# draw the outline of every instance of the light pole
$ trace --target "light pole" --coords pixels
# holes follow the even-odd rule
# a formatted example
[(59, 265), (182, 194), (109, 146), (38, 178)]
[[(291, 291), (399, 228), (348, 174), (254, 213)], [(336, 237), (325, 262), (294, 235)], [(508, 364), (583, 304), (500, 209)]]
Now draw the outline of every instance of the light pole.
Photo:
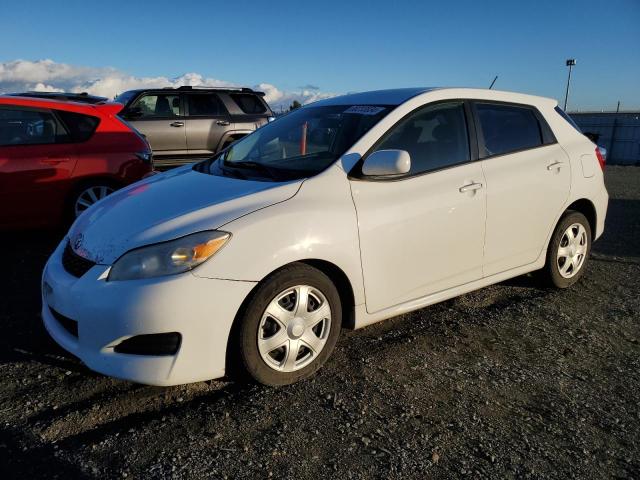
[(576, 60), (574, 59), (566, 59), (566, 64), (569, 68), (568, 78), (567, 83), (565, 96), (564, 107), (564, 111), (566, 111), (567, 107), (568, 98), (570, 85), (572, 69), (572, 67), (576, 65)]

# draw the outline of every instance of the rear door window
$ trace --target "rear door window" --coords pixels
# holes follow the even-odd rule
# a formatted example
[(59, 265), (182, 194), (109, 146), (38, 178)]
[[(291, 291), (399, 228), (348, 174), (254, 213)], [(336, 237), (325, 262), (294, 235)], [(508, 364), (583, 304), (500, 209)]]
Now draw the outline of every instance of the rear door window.
[(266, 112), (267, 110), (264, 104), (256, 95), (252, 94), (231, 94), (230, 96), (243, 112), (249, 114), (261, 114)]
[(62, 143), (68, 142), (68, 133), (65, 128), (52, 112), (44, 110), (23, 109), (17, 107), (13, 108), (0, 108), (0, 146), (28, 145), (36, 145)]
[(187, 94), (188, 102), (188, 108), (189, 116), (201, 117), (225, 115), (227, 112), (216, 94)]
[(497, 155), (538, 147), (544, 144), (541, 128), (535, 112), (532, 108), (521, 106), (477, 102), (475, 105), (484, 140), (484, 151), (480, 152), (482, 157)]

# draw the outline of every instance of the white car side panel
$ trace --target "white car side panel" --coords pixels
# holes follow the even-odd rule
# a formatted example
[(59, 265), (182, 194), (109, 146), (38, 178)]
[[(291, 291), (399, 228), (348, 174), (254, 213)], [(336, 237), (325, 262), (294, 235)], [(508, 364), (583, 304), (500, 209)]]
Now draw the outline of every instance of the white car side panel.
[(268, 207), (223, 225), (221, 229), (232, 233), (232, 238), (218, 254), (193, 272), (196, 276), (212, 278), (257, 281), (288, 263), (308, 259), (315, 259), (327, 261), (339, 267), (350, 279), (356, 304), (364, 302), (356, 217), (348, 182), (343, 171), (333, 165), (317, 176), (305, 181), (296, 195), (285, 202)]
[(488, 276), (533, 262), (546, 246), (547, 233), (555, 226), (557, 216), (562, 212), (570, 190), (571, 175), (570, 160), (559, 145), (553, 144), (542, 147), (486, 159), (481, 162), (487, 182), (487, 228), (484, 257), (484, 275)]
[(464, 283), (481, 278), (486, 204), (484, 188), (462, 193), (459, 188), (474, 183), (484, 185), (485, 181), (479, 161), (396, 181), (352, 181), (351, 185), (358, 218), (362, 263), (368, 311), (373, 312)]

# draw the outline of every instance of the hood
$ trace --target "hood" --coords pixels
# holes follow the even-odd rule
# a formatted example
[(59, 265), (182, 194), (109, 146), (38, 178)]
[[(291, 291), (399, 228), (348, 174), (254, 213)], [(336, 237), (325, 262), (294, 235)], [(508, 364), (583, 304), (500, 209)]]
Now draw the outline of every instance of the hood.
[(216, 229), (244, 215), (293, 197), (298, 190), (302, 180), (284, 183), (262, 182), (210, 175), (195, 171), (189, 166), (153, 176), (116, 192), (90, 208), (75, 222), (69, 233), (70, 244), (77, 253), (99, 264), (111, 264), (125, 252), (137, 247), (169, 240), (200, 231)]

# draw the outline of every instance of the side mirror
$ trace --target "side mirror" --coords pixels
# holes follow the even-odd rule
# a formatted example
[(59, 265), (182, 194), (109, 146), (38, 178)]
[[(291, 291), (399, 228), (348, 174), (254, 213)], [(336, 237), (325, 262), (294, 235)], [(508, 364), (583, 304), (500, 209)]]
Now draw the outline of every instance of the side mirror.
[(140, 118), (143, 114), (142, 108), (140, 107), (134, 107), (130, 109), (129, 109), (124, 113), (124, 117), (128, 119), (133, 119)]
[(367, 176), (388, 176), (404, 174), (410, 171), (411, 163), (409, 152), (403, 150), (380, 150), (374, 152), (366, 158), (362, 167), (362, 173)]

